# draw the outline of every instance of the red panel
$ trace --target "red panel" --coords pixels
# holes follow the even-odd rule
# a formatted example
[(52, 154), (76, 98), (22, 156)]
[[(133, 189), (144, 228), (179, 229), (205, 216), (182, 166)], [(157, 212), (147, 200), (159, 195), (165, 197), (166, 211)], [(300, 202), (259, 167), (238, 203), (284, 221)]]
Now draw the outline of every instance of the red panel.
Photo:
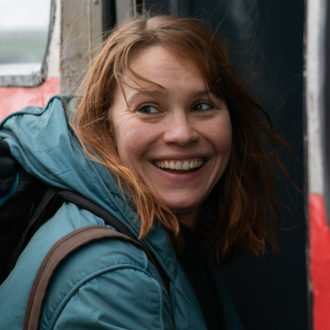
[(18, 87), (0, 87), (0, 121), (5, 117), (11, 113), (19, 110), (26, 106), (31, 105), (39, 106), (44, 107), (51, 96), (60, 93), (59, 78), (49, 78), (41, 85), (37, 87), (30, 88)]
[(315, 194), (311, 194), (309, 197), (309, 208), (310, 230), (310, 270), (312, 283), (313, 297), (313, 318), (314, 330), (330, 330), (330, 233), (326, 219), (325, 206), (323, 196)]

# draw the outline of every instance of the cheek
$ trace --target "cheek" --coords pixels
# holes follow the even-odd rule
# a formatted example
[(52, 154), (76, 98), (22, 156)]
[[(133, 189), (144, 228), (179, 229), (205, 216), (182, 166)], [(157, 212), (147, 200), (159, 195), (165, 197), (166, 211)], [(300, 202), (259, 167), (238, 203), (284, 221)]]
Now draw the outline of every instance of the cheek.
[(231, 123), (229, 117), (222, 120), (220, 120), (218, 124), (214, 123), (215, 124), (210, 127), (209, 127), (207, 133), (208, 131), (209, 138), (212, 142), (219, 156), (228, 157), (229, 159), (229, 155), (231, 151), (232, 141), (232, 128)]
[(128, 125), (123, 125), (114, 129), (115, 140), (116, 142), (118, 155), (120, 159), (123, 163), (127, 163), (129, 159), (129, 155), (134, 155), (134, 150), (138, 149), (137, 148), (138, 141), (137, 136), (134, 131), (130, 130), (127, 126)]
[(128, 120), (114, 127), (114, 133), (116, 141), (118, 155), (122, 163), (129, 167), (131, 170), (135, 171), (139, 168), (139, 164), (145, 153), (147, 149), (146, 135), (143, 129), (142, 131), (138, 125), (131, 124)]

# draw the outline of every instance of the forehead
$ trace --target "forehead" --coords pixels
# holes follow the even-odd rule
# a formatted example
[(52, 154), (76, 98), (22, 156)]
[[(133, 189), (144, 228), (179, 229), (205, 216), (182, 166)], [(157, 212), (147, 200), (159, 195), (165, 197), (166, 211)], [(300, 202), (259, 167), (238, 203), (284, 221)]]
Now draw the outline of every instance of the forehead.
[(125, 69), (122, 75), (122, 82), (126, 85), (137, 89), (147, 87), (147, 85), (158, 85), (160, 88), (165, 82), (165, 84), (174, 79), (179, 80), (188, 84), (193, 81), (196, 85), (197, 82), (205, 86), (205, 79), (196, 63), (188, 56), (170, 48), (160, 45), (155, 45), (144, 49), (132, 56), (129, 62), (129, 68)]
[(137, 52), (131, 59), (130, 63), (132, 67), (138, 67), (144, 64), (150, 64), (160, 62), (172, 62), (179, 65), (188, 66), (196, 66), (193, 61), (189, 59), (189, 55), (183, 53), (183, 52), (165, 45), (154, 45), (143, 49)]

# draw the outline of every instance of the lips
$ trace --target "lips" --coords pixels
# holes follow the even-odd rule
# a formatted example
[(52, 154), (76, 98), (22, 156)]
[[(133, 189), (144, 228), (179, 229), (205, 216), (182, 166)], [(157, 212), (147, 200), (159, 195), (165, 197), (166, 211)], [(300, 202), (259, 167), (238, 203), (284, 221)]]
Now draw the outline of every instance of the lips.
[(191, 171), (195, 170), (199, 168), (204, 164), (205, 160), (201, 158), (195, 158), (197, 159), (176, 160), (155, 160), (154, 163), (157, 167), (164, 170), (185, 171)]

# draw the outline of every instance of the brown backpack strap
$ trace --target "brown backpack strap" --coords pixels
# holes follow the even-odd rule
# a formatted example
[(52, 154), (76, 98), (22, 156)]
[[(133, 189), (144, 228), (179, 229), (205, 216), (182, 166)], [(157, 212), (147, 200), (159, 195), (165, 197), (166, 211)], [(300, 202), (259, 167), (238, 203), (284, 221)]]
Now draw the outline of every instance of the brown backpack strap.
[(27, 305), (23, 328), (25, 330), (31, 330), (38, 329), (40, 321), (43, 304), (51, 278), (56, 269), (62, 261), (72, 253), (81, 247), (91, 242), (107, 238), (114, 238), (128, 241), (144, 251), (157, 270), (159, 271), (168, 290), (169, 280), (163, 277), (164, 272), (160, 267), (158, 263), (150, 252), (138, 241), (123, 234), (105, 227), (97, 226), (87, 226), (74, 231), (65, 236), (53, 245), (42, 262), (33, 283)]

